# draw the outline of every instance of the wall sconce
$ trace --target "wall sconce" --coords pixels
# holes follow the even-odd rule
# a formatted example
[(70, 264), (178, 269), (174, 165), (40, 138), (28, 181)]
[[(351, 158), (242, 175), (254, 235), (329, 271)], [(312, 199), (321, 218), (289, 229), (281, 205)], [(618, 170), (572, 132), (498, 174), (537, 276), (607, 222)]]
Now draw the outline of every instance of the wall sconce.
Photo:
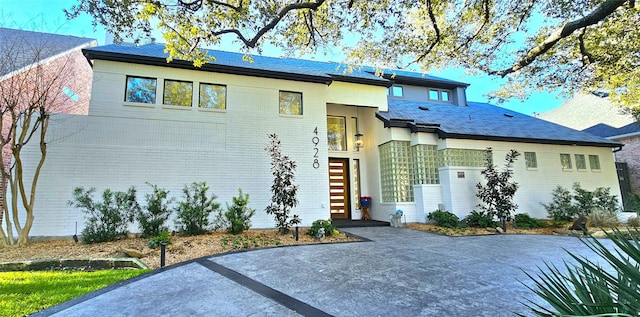
[(355, 135), (355, 144), (356, 150), (359, 150), (364, 147), (364, 145), (363, 134), (359, 132), (358, 131)]

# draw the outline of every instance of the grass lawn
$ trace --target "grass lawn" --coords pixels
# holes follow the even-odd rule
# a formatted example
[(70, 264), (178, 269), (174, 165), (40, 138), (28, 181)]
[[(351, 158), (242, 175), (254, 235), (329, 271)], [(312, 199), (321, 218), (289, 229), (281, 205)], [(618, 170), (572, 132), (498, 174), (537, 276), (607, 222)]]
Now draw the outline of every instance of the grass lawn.
[(22, 316), (30, 314), (72, 299), (115, 283), (151, 271), (149, 270), (102, 270), (91, 272), (67, 271), (38, 271), (16, 272), (0, 272), (0, 311), (2, 316)]

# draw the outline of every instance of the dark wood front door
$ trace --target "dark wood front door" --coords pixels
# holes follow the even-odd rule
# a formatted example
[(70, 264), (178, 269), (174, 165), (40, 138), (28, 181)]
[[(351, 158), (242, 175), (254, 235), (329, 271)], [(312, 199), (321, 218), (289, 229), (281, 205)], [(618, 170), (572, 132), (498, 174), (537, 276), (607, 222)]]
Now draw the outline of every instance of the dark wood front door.
[(330, 207), (331, 219), (348, 219), (349, 217), (350, 206), (349, 177), (349, 159), (337, 158), (329, 158), (329, 179)]

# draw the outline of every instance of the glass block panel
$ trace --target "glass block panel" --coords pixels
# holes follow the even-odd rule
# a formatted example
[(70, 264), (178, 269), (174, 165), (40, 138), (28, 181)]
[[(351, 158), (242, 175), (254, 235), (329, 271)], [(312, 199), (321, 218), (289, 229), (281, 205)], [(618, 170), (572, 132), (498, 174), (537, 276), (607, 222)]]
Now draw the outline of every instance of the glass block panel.
[(593, 170), (600, 170), (601, 168), (598, 155), (589, 155), (589, 160), (590, 168)]
[(412, 156), (410, 142), (406, 141), (391, 141), (379, 146), (380, 160), (381, 185), (382, 189), (382, 201), (387, 202), (412, 202), (414, 198), (413, 195), (413, 169)]
[(416, 145), (412, 147), (413, 157), (413, 172), (414, 184), (439, 184), (438, 159), (437, 145)]
[(450, 166), (473, 167), (486, 167), (486, 160), (487, 150), (456, 149), (445, 149), (438, 151), (439, 166)]
[(575, 156), (576, 168), (581, 170), (585, 170), (587, 169), (585, 155), (581, 154), (576, 154)]

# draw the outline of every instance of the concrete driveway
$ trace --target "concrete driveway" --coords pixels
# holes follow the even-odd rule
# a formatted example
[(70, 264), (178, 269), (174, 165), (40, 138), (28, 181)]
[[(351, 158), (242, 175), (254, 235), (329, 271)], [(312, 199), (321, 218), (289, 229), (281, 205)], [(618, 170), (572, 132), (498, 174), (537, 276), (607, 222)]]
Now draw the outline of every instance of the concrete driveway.
[(450, 237), (401, 228), (379, 227), (342, 229), (347, 232), (366, 238), (371, 241), (340, 244), (327, 244), (271, 248), (204, 258), (165, 268), (51, 308), (35, 315), (42, 316), (330, 316), (513, 316), (515, 312), (528, 314), (523, 303), (527, 298), (539, 301), (520, 281), (532, 285), (522, 270), (535, 274), (547, 261), (557, 265), (570, 258), (563, 248), (592, 258), (593, 254), (578, 238), (561, 236), (509, 235)]

